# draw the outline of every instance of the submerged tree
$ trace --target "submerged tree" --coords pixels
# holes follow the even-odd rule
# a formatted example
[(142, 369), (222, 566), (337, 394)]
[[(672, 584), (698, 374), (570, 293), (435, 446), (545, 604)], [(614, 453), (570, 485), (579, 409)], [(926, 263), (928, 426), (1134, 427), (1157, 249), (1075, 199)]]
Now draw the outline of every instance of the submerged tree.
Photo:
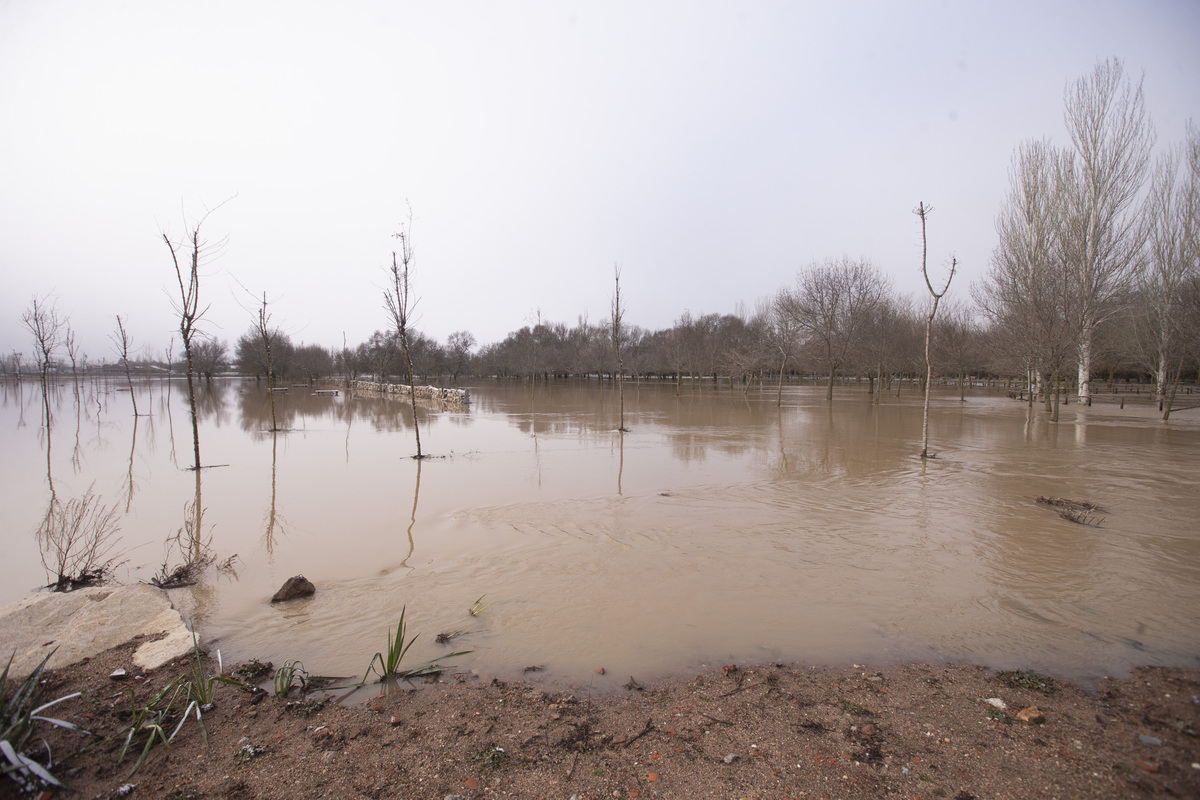
[[(179, 288), (179, 302), (173, 304), (178, 315), (180, 335), (185, 354), (188, 395), (194, 446), (194, 469), (199, 470), (201, 466), (195, 381), (197, 373), (196, 354), (198, 326), (209, 306), (201, 307), (199, 298), (200, 288), (200, 265), (218, 254), (225, 243), (225, 238), (212, 245), (201, 237), (201, 228), (210, 215), (218, 209), (214, 208), (206, 213), (190, 227), (184, 239), (173, 241), (167, 233), (162, 234), (163, 240), (170, 250)], [(185, 267), (181, 262), (181, 258), (191, 262)]]
[(471, 357), (471, 350), (476, 344), (475, 337), (467, 330), (452, 332), (448, 337), (446, 348), (449, 358), (449, 366), (452, 380), (457, 381), (459, 375), (467, 366)]
[(261, 303), (256, 310), (256, 316), (254, 332), (263, 353), (264, 359), (271, 416), (271, 429), (273, 433), (279, 430), (276, 416), (274, 375), (272, 350), (281, 334), (280, 330), (271, 328), (271, 316), (268, 311), (268, 299), (264, 291)]
[(1169, 386), (1176, 384), (1184, 359), (1185, 288), (1200, 272), (1200, 164), (1196, 154), (1200, 153), (1200, 133), (1194, 124), (1189, 123), (1185, 145), (1173, 147), (1160, 156), (1152, 180), (1147, 207), (1147, 260), (1139, 277), (1135, 314), (1137, 359), (1151, 371), (1160, 405), (1165, 401)]
[(615, 371), (619, 400), (619, 431), (623, 433), (627, 430), (624, 423), (623, 374), (624, 367), (621, 352), (621, 342), (623, 335), (623, 324), (625, 309), (621, 298), (620, 285), (621, 269), (619, 265), (614, 265), (615, 292), (612, 300), (611, 317), (611, 335), (616, 363)]
[(826, 368), (828, 376), (827, 399), (832, 400), (835, 377), (861, 342), (864, 329), (888, 290), (889, 283), (879, 270), (865, 260), (855, 261), (844, 257), (839, 261), (829, 260), (822, 264), (815, 264), (798, 276), (796, 288), (780, 295), (776, 302), (779, 312), (788, 317), (787, 324), (798, 332), (811, 352)]
[(48, 383), (49, 372), (54, 364), (54, 355), (61, 342), (62, 329), (65, 323), (59, 315), (55, 304), (47, 299), (34, 296), (29, 307), (22, 315), (22, 323), (33, 337), (35, 346), (34, 352), (43, 398), (44, 419), (48, 430), (51, 425), (51, 409), (48, 394), (49, 390)]
[(1144, 227), (1136, 205), (1146, 174), (1156, 134), (1145, 112), (1141, 82), (1135, 88), (1124, 74), (1121, 62), (1113, 57), (1098, 63), (1091, 74), (1080, 78), (1065, 91), (1065, 122), (1073, 148), (1058, 164), (1057, 186), (1059, 238), (1073, 296), (1071, 320), (1078, 343), (1078, 402), (1089, 403), (1093, 344), (1099, 328), (1117, 313), (1135, 277), (1144, 239)]
[(117, 331), (110, 336), (116, 348), (117, 353), (122, 363), (127, 381), (127, 385), (130, 392), (134, 416), (138, 417), (138, 413), (129, 364), (129, 353), (132, 342), (131, 338), (120, 315), (116, 315)]
[(1077, 346), (1071, 324), (1076, 294), (1072, 291), (1056, 219), (1059, 199), (1055, 189), (1059, 160), (1066, 157), (1043, 140), (1023, 142), (1016, 150), (1009, 177), (1010, 188), (995, 222), (999, 241), (992, 255), (989, 271), (976, 293), (976, 301), (992, 323), (993, 336), (1002, 341), (1027, 373), (1029, 382), (1029, 401), (1031, 405), (1039, 385), (1055, 422), (1058, 414), (1057, 394), (1061, 376)]
[(920, 219), (922, 236), (922, 268), (924, 280), (932, 299), (931, 307), (925, 322), (925, 365), (926, 369), (923, 413), (922, 446), (920, 457), (924, 459), (930, 457), (928, 450), (928, 435), (929, 403), (931, 387), (932, 365), (930, 354), (930, 347), (932, 326), (940, 301), (947, 291), (955, 273), (957, 261), (952, 257), (950, 271), (945, 284), (940, 292), (934, 289), (927, 270), (927, 249), (926, 226), (927, 215), (933, 209), (920, 202), (915, 212)]
[(423, 459), (418, 420), (414, 376), (409, 337), (414, 311), (418, 301), (412, 291), (412, 271), (413, 252), (411, 237), (412, 214), (410, 206), (407, 224), (393, 236), (400, 241), (399, 255), (393, 250), (393, 260), (389, 273), (389, 282), (384, 291), (385, 307), (392, 318), (402, 350), (413, 415), (413, 423), (417, 449), (416, 458)]

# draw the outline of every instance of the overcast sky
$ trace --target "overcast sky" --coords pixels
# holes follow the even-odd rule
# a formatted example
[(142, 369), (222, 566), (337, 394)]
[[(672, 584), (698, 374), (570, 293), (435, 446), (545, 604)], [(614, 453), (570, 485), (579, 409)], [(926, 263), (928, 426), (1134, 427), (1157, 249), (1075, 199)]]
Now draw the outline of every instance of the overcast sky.
[(1061, 144), (1063, 88), (1107, 56), (1118, 56), (1135, 80), (1144, 75), (1146, 100), (1162, 145), (1182, 139), (1185, 119), (1200, 116), (1200, 4), (1194, 0), (1125, 2), (652, 2), (72, 2), (0, 0), (0, 352), (32, 349), (19, 317), (33, 295), (53, 295), (93, 360), (114, 358), (108, 336), (121, 313), (137, 344), (160, 354), (174, 329), (170, 299), (174, 277), (162, 232), (178, 238), (211, 206), (203, 233), (229, 242), (202, 278), (209, 333), (233, 343), (251, 323), (246, 292), (267, 293), (277, 322), (297, 341), (351, 347), (388, 324), (380, 295), (396, 232), (411, 202), (419, 328), (440, 340), (464, 328), (489, 343), (535, 319), (603, 321), (609, 312), (614, 262), (622, 265), (628, 322), (657, 330), (686, 311), (728, 313), (772, 294), (813, 261), (844, 255), (870, 258), (905, 292), (922, 292), (917, 201), (931, 203), (930, 256), (939, 267), (955, 252), (963, 270), (950, 292), (963, 298), (986, 269), (1013, 148), (1023, 139), (1048, 136)]

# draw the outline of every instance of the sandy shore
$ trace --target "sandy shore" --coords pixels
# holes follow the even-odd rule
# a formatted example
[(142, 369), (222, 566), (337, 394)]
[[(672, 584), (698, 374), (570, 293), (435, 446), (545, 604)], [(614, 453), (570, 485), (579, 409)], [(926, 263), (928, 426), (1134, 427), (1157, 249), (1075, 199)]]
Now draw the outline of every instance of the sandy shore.
[[(186, 721), (169, 748), (155, 746), (146, 764), (130, 775), (148, 733), (140, 734), (122, 762), (118, 753), (128, 725), (185, 666), (177, 663), (149, 673), (133, 667), (134, 641), (49, 674), (46, 699), (82, 690), (83, 696), (55, 706), (53, 715), (81, 724), (96, 738), (40, 725), (55, 757), (54, 772), (71, 787), (48, 797), (263, 798), (357, 797), (466, 798), (871, 798), (1200, 797), (1200, 670), (1143, 668), (1122, 679), (1104, 679), (1095, 691), (966, 665), (906, 664), (877, 670), (871, 666), (731, 665), (711, 672), (644, 687), (632, 682), (614, 695), (594, 696), (540, 682), (536, 673), (519, 683), (446, 672), (432, 684), (405, 684), (362, 703), (342, 706), (317, 693), (283, 699), (218, 683), (214, 707), (202, 716), (207, 742), (194, 718)], [(18, 797), (14, 783), (2, 781), (0, 797)], [(163, 727), (174, 728), (179, 715), (167, 715)], [(110, 677), (117, 668), (127, 670), (121, 681)]]

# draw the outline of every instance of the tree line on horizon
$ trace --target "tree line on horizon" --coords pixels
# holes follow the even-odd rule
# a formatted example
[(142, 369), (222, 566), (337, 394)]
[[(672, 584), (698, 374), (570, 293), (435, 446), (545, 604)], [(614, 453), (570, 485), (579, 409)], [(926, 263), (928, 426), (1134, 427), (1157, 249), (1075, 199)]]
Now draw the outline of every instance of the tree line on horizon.
[[(1116, 59), (1107, 59), (1066, 88), (1064, 118), (1070, 144), (1059, 146), (1046, 139), (1024, 141), (1015, 148), (1007, 193), (996, 219), (997, 243), (984, 278), (970, 288), (969, 299), (948, 296), (932, 326), (931, 362), (935, 375), (959, 381), (986, 375), (1018, 380), (1031, 399), (1039, 396), (1056, 414), (1062, 392), (1073, 386), (1079, 402), (1091, 402), (1093, 378), (1150, 380), (1161, 399), (1200, 370), (1200, 131), (1189, 121), (1184, 142), (1169, 144), (1154, 160), (1155, 130), (1145, 111), (1141, 81), (1134, 86)], [(246, 376), (272, 375), (280, 382), (333, 378), (385, 381), (408, 374), (429, 381), (484, 377), (527, 380), (616, 375), (619, 351), (622, 376), (667, 379), (720, 379), (746, 387), (814, 375), (832, 385), (842, 378), (866, 379), (872, 392), (885, 392), (897, 379), (925, 377), (924, 331), (930, 300), (897, 293), (888, 277), (867, 259), (843, 257), (816, 262), (799, 271), (794, 284), (736, 314), (680, 314), (669, 329), (654, 330), (579, 317), (574, 324), (538, 318), (497, 341), (479, 346), (470, 331), (455, 331), (443, 344), (408, 325), (378, 329), (363, 342), (338, 348), (294, 342), (283, 330), (253, 324), (233, 345), (200, 335), (191, 344), (192, 371), (205, 378), (232, 370)], [(48, 300), (35, 298), (23, 319), (37, 345), (30, 367), (44, 375), (65, 365), (56, 355), (61, 345), (73, 372), (88, 367), (68, 324)], [(181, 365), (170, 347), (158, 357), (129, 357), (128, 320), (118, 321), (118, 363), (171, 370)], [(21, 372), (24, 357), (16, 351), (2, 359), (6, 373)]]

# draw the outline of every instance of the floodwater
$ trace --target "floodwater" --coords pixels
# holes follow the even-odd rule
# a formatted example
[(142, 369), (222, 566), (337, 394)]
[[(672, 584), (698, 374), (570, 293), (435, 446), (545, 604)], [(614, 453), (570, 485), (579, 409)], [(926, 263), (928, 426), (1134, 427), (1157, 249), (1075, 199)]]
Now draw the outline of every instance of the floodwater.
[[(538, 679), (602, 688), (733, 662), (875, 663), (917, 659), (969, 661), (999, 668), (1021, 666), (1085, 682), (1141, 663), (1200, 666), (1200, 410), (1176, 412), (1166, 424), (1146, 405), (1065, 406), (1059, 424), (998, 393), (934, 394), (929, 427), (934, 460), (920, 461), (921, 401), (914, 389), (872, 405), (861, 386), (840, 388), (831, 406), (819, 387), (790, 387), (777, 407), (775, 389), (739, 389), (625, 384), (625, 434), (619, 432), (616, 388), (596, 383), (472, 385), (468, 411), (420, 409), (421, 440), (432, 459), (415, 461), (411, 409), (402, 401), (293, 387), (275, 397), (283, 433), (271, 435), (266, 389), (252, 381), (215, 381), (203, 394), (200, 432), (202, 528), (219, 560), (236, 556), (229, 571), (210, 571), (200, 585), (170, 592), (186, 619), (228, 659), (301, 660), (312, 673), (361, 676), (406, 607), (409, 631), (422, 634), (405, 661), (413, 664), (469, 649), (453, 666), (511, 678), (529, 666), (545, 667)], [(137, 426), (127, 392), (116, 382), (55, 386), (49, 460), (38, 385), (0, 385), (2, 541), (0, 604), (16, 600), (47, 581), (35, 534), (50, 498), (47, 465), (60, 502), (92, 489), (120, 513), (121, 581), (147, 580), (157, 572), (197, 490), (184, 383), (137, 384)], [(1098, 502), (1092, 525), (1074, 524), (1035, 500), (1040, 494)], [(267, 600), (286, 578), (299, 572), (319, 587), (314, 598), (271, 606)], [(435, 634), (461, 632), (450, 646), (435, 643)], [(467, 613), (481, 596), (483, 612)]]

